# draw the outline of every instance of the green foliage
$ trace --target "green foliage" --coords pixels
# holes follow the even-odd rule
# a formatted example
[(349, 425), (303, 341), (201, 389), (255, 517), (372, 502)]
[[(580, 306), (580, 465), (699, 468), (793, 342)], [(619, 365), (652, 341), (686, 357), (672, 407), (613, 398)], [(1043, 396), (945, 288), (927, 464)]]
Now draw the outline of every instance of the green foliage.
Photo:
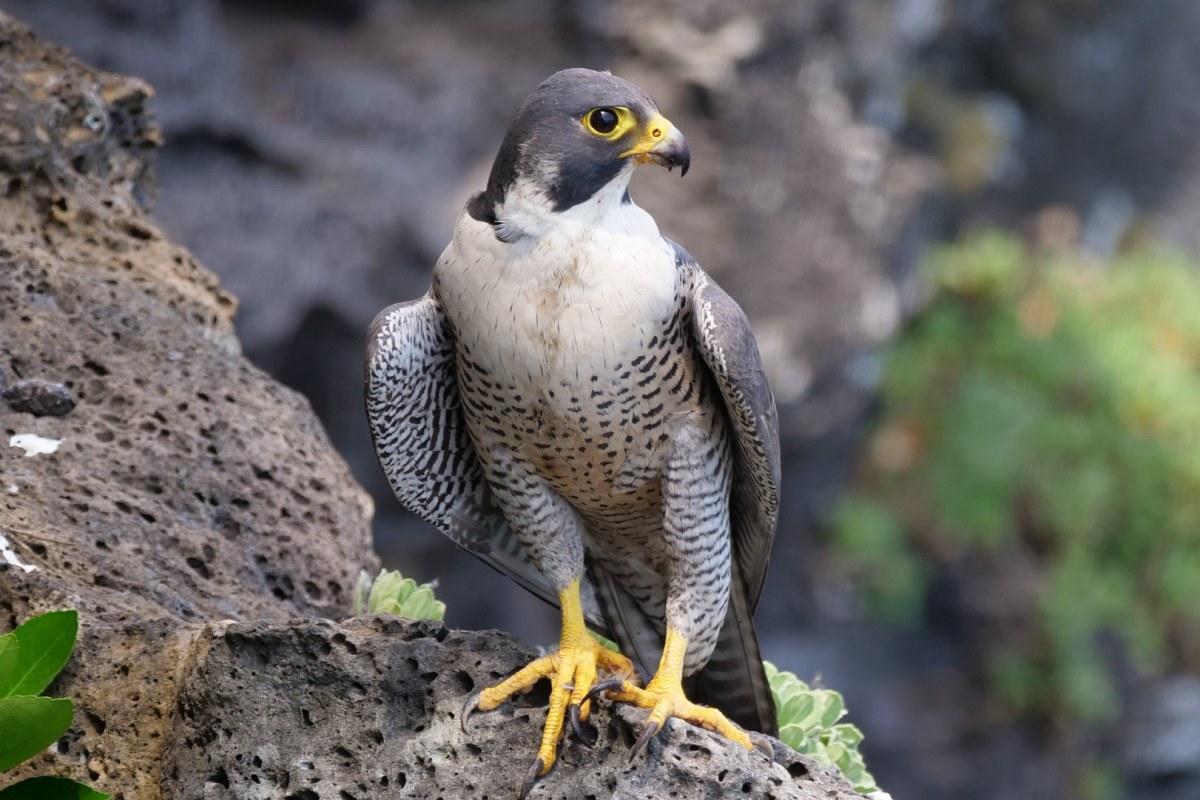
[(108, 800), (109, 796), (67, 778), (42, 776), (30, 778), (0, 790), (0, 800)]
[(1096, 761), (1092, 761), (1085, 764), (1077, 779), (1077, 787), (1078, 797), (1082, 800), (1119, 800), (1125, 795), (1124, 784), (1119, 768), (1112, 763)]
[[(74, 610), (47, 613), (28, 620), (14, 631), (0, 637), (0, 730), (5, 734), (0, 740), (0, 772), (9, 770), (53, 744), (69, 729), (73, 716), (73, 703), (70, 699), (38, 696), (58, 674), (70, 656), (78, 632), (78, 617)], [(0, 800), (108, 800), (108, 796), (65, 778), (37, 777), (24, 780), (0, 791)]]
[(28, 620), (13, 632), (0, 637), (0, 697), (19, 695), (38, 695), (46, 688), (66, 663), (75, 642), (78, 626), (77, 612), (71, 610), (46, 613)]
[(382, 570), (373, 582), (365, 571), (360, 574), (353, 605), (355, 614), (369, 613), (390, 614), (409, 618), (441, 621), (445, 613), (445, 604), (434, 597), (435, 583), (418, 585), (411, 578), (404, 578), (399, 571)]
[(998, 697), (1017, 709), (1048, 711), (1060, 708), (1081, 719), (1109, 720), (1118, 710), (1099, 640), (1111, 636), (1144, 671), (1199, 665), (1180, 663), (1200, 640), (1200, 606), (1193, 595), (1200, 584), (1200, 269), (1180, 256), (1153, 249), (1126, 254), (1103, 266), (1075, 257), (1030, 254), (1012, 237), (986, 233), (940, 251), (929, 263), (936, 294), (929, 308), (901, 337), (889, 356), (883, 390), (886, 413), (870, 444), (862, 479), (834, 517), (833, 542), (841, 560), (866, 587), (869, 604), (890, 608), (894, 619), (919, 614), (930, 563), (1002, 562), (1012, 619), (999, 619), (988, 640), (990, 669)]
[(0, 771), (7, 771), (51, 745), (67, 731), (73, 719), (73, 703), (68, 699), (37, 696), (12, 696), (0, 701), (0, 726), (6, 733), (0, 745)]
[(873, 615), (897, 624), (907, 624), (915, 621), (922, 611), (922, 594), (928, 577), (926, 564), (909, 545), (906, 531), (889, 509), (881, 506), (866, 497), (852, 496), (838, 506), (833, 527), (836, 548), (845, 555), (853, 557), (862, 579), (867, 604)]
[(875, 780), (867, 770), (858, 748), (864, 737), (861, 731), (853, 724), (840, 722), (847, 712), (841, 695), (836, 691), (811, 687), (791, 672), (781, 671), (769, 662), (763, 662), (777, 708), (781, 740), (800, 753), (812, 756), (823, 763), (835, 765), (858, 792), (865, 794), (879, 790)]

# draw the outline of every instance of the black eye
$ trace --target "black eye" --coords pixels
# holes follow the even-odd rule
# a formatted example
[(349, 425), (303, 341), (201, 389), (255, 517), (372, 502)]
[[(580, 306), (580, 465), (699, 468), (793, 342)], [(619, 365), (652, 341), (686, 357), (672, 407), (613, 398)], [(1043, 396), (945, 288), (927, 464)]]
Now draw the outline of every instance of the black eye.
[(612, 132), (616, 127), (618, 120), (617, 112), (610, 108), (599, 108), (592, 111), (589, 116), (589, 123), (593, 130), (599, 133), (604, 134)]

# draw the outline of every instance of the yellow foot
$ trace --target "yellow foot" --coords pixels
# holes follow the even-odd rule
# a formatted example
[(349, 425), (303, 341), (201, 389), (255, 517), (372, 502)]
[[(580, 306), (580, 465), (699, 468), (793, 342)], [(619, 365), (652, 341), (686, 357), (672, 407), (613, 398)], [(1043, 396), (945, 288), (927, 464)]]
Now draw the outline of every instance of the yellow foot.
[(630, 763), (638, 757), (661, 729), (669, 717), (674, 717), (718, 733), (748, 749), (753, 749), (755, 745), (747, 732), (731, 721), (720, 711), (714, 708), (693, 703), (685, 696), (681, 686), (656, 686), (653, 680), (644, 690), (625, 680), (619, 687), (606, 691), (610, 699), (650, 710), (642, 731), (630, 754)]
[(610, 699), (649, 709), (650, 713), (630, 755), (630, 763), (641, 754), (671, 716), (718, 733), (750, 750), (757, 746), (748, 733), (730, 720), (718, 709), (692, 703), (685, 695), (682, 688), (682, 667), (686, 646), (686, 637), (668, 628), (659, 670), (644, 689), (627, 680), (603, 682), (592, 691), (596, 694), (604, 693)]
[(467, 731), (468, 718), (472, 712), (494, 710), (515, 695), (530, 690), (541, 678), (550, 678), (551, 686), (548, 712), (536, 758), (524, 782), (519, 797), (524, 798), (538, 778), (548, 773), (555, 763), (558, 743), (563, 736), (565, 718), (569, 717), (577, 736), (588, 746), (594, 744), (595, 734), (584, 727), (592, 706), (589, 696), (600, 669), (625, 681), (634, 674), (633, 664), (627, 657), (601, 646), (586, 630), (578, 601), (578, 584), (573, 584), (562, 595), (564, 617), (562, 638), (559, 649), (553, 654), (536, 659), (500, 683), (476, 693), (469, 698), (461, 716), (462, 730)]

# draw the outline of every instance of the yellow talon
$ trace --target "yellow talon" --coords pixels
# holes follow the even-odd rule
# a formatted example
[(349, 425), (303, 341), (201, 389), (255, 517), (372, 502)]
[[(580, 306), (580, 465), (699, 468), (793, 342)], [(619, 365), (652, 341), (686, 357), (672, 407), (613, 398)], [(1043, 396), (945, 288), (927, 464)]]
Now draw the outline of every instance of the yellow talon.
[(748, 734), (717, 709), (692, 703), (685, 695), (682, 688), (682, 670), (687, 641), (685, 636), (668, 628), (658, 671), (644, 689), (625, 680), (620, 687), (607, 692), (610, 699), (650, 709), (644, 728), (630, 755), (631, 762), (641, 753), (670, 717), (674, 717), (718, 733), (750, 750), (755, 746)]
[(559, 649), (552, 654), (538, 658), (495, 686), (483, 690), (468, 702), (463, 718), (464, 729), (467, 717), (472, 710), (491, 711), (515, 695), (527, 691), (543, 678), (549, 678), (551, 682), (549, 706), (537, 756), (522, 788), (521, 797), (528, 793), (535, 779), (548, 773), (556, 760), (557, 746), (562, 736), (568, 708), (572, 708), (572, 721), (586, 721), (590, 712), (591, 703), (587, 696), (596, 681), (598, 669), (625, 679), (634, 674), (634, 667), (629, 659), (602, 646), (587, 631), (582, 610), (579, 581), (575, 580), (559, 594), (563, 617)]

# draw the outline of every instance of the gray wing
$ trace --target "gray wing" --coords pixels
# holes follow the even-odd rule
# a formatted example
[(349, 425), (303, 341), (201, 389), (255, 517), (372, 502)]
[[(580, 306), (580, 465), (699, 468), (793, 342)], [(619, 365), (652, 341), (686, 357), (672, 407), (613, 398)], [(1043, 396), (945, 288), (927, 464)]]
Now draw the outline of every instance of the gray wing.
[(737, 303), (716, 284), (683, 249), (675, 245), (679, 265), (688, 286), (694, 340), (723, 398), (728, 418), (733, 428), (736, 458), (730, 504), (734, 556), (744, 582), (751, 612), (756, 608), (761, 593), (777, 522), (780, 475), (780, 450), (776, 407), (763, 368), (760, 354), (747, 317)]
[(365, 377), (367, 416), (376, 454), (396, 496), (404, 505), (458, 544), (545, 601), (557, 605), (557, 594), (524, 554), (521, 545), (492, 499), (463, 417), (455, 366), (455, 349), (452, 329), (432, 291), (420, 300), (389, 306), (374, 319), (369, 332)]

